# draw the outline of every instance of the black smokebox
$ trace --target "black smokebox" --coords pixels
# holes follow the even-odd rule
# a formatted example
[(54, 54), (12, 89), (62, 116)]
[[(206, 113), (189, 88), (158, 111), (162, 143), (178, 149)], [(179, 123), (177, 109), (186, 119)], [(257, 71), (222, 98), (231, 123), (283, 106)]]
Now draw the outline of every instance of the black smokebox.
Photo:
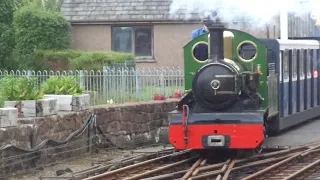
[(221, 60), (220, 59), (224, 60), (224, 42), (223, 33), (225, 29), (225, 26), (220, 22), (219, 18), (215, 17), (216, 20), (209, 19), (209, 18), (205, 21), (204, 22), (209, 31), (210, 37), (209, 42), (210, 40), (210, 50), (209, 48), (210, 53), (209, 62)]

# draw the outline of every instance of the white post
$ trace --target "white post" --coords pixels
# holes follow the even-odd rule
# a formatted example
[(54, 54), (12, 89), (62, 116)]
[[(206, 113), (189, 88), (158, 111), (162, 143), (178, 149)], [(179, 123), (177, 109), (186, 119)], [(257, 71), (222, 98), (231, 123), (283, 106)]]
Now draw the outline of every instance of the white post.
[(82, 70), (81, 69), (79, 75), (80, 83), (79, 81), (80, 85), (80, 89), (81, 88), (85, 89), (85, 85), (84, 76), (84, 71)]
[(289, 39), (288, 38), (288, 12), (285, 10), (281, 10), (280, 15), (280, 32), (281, 34), (280, 39), (285, 40)]

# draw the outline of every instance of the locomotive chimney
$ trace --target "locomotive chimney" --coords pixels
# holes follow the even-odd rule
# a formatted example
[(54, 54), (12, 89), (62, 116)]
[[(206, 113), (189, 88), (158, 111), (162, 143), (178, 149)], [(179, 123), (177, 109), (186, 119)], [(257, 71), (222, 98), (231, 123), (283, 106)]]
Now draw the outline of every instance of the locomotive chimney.
[[(223, 33), (225, 29), (225, 26), (220, 22), (218, 17), (217, 16), (213, 18), (216, 20), (208, 20), (205, 24), (207, 27), (209, 31), (210, 37), (210, 50), (209, 48), (210, 54), (209, 61), (217, 61), (221, 59), (224, 59), (224, 42)], [(216, 13), (215, 14), (216, 16)]]

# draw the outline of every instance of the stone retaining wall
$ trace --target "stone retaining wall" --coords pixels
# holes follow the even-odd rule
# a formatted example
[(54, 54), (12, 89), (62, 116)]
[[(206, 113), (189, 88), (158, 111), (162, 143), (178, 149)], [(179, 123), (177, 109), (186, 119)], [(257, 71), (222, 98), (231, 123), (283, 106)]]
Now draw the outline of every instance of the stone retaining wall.
[(34, 147), (46, 139), (57, 141), (63, 141), (73, 132), (80, 128), (91, 113), (97, 115), (97, 123), (103, 132), (110, 140), (113, 144), (119, 147), (124, 147), (133, 143), (136, 144), (147, 144), (151, 142), (159, 142), (159, 136), (168, 123), (167, 116), (167, 112), (174, 110), (178, 99), (169, 99), (165, 101), (155, 101), (140, 103), (133, 103), (121, 105), (109, 105), (92, 107), (88, 110), (77, 112), (60, 112), (56, 115), (45, 117), (28, 118), (18, 119), (19, 125), (14, 127), (0, 128), (0, 146), (3, 145), (11, 144), (23, 149), (29, 149)]
[[(96, 148), (95, 131), (102, 140), (107, 140), (107, 146), (114, 146), (122, 148), (127, 148), (145, 145), (168, 142), (167, 129), (168, 122), (167, 117), (167, 112), (174, 110), (178, 101), (176, 98), (164, 101), (156, 101), (141, 103), (133, 103), (121, 105), (96, 106), (84, 111), (76, 112), (60, 112), (56, 115), (41, 117), (18, 119), (19, 126), (4, 128), (0, 128), (0, 179), (18, 171), (26, 171), (30, 168), (37, 168), (61, 159), (67, 159), (70, 157), (75, 157), (90, 151), (89, 147)], [(96, 123), (104, 135), (103, 136), (92, 126)], [(88, 119), (93, 120), (95, 118), (89, 118), (91, 114), (96, 115), (96, 121), (88, 121)], [(70, 135), (75, 132), (77, 135)], [(89, 124), (84, 124), (85, 122), (89, 122)], [(34, 149), (31, 151), (27, 150)]]
[(69, 112), (67, 113), (63, 112), (59, 112), (55, 115), (44, 117), (20, 118), (18, 120), (19, 125), (17, 126), (5, 128), (0, 128), (0, 146), (10, 144), (22, 149), (30, 149), (36, 146), (43, 141), (47, 139), (58, 141), (62, 141), (66, 139), (70, 134), (80, 128), (88, 117), (92, 110), (85, 110), (87, 111), (75, 112)]
[(178, 100), (168, 100), (164, 102), (162, 101), (155, 101), (151, 103), (139, 103), (129, 104), (125, 106), (115, 106), (106, 108), (104, 107), (95, 107), (94, 112), (97, 116), (97, 122), (103, 131), (111, 141), (115, 145), (122, 148), (136, 146), (153, 143), (163, 142), (167, 141), (167, 137), (166, 128), (168, 124), (168, 112), (174, 110)]

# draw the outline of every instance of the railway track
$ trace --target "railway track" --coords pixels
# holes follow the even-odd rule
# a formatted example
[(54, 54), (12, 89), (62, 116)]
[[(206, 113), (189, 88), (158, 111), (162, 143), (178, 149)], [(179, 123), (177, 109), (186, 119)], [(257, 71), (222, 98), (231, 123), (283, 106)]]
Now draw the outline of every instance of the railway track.
[(302, 150), (307, 149), (307, 147), (300, 147), (296, 148), (281, 150), (275, 152), (265, 153), (259, 155), (255, 155), (247, 158), (238, 159), (234, 158), (235, 159), (229, 159), (224, 162), (213, 164), (200, 166), (194, 170), (191, 177), (188, 177), (188, 180), (210, 179), (214, 179), (213, 178), (226, 180), (229, 179), (236, 179), (240, 176), (238, 172), (242, 172), (242, 173), (248, 169), (257, 167), (258, 166), (262, 168), (269, 165), (280, 161), (291, 156), (292, 155)]
[(194, 180), (204, 180), (208, 179), (225, 180), (235, 180), (239, 179), (248, 180), (273, 179), (282, 180), (313, 178), (320, 174), (320, 144), (315, 145), (276, 150), (259, 154), (244, 158), (230, 157), (217, 163), (212, 163), (208, 157), (189, 151), (185, 151), (175, 152), (172, 148), (154, 153), (150, 152), (146, 152), (130, 157), (102, 166), (96, 166), (84, 171), (75, 173), (68, 179), (102, 180), (106, 179), (111, 180), (134, 180), (138, 179), (149, 180), (169, 180), (173, 179)]
[(253, 179), (255, 180), (274, 179), (282, 180), (305, 179), (313, 179), (320, 176), (319, 172), (320, 168), (320, 145), (316, 146), (295, 154), (279, 162), (257, 172), (247, 177), (243, 178), (243, 180), (249, 180)]
[(115, 170), (110, 171), (94, 176), (84, 179), (87, 180), (100, 180), (109, 179), (107, 180), (120, 179), (133, 180), (142, 179), (154, 175), (160, 174), (167, 173), (171, 171), (178, 171), (187, 167), (189, 167), (188, 163), (195, 161), (200, 155), (191, 155), (191, 151), (185, 150), (187, 151), (176, 152), (166, 155), (155, 158), (150, 159), (145, 161), (120, 168)]
[(241, 159), (231, 158), (223, 162), (213, 164), (209, 164), (207, 158), (199, 155), (200, 154), (194, 154), (190, 151), (177, 152), (148, 160), (121, 168), (90, 177), (84, 180), (116, 179), (121, 179), (132, 180), (136, 179), (153, 180), (185, 179), (191, 180), (198, 179), (210, 179), (214, 178), (223, 180), (227, 180), (234, 171), (243, 169), (261, 164), (269, 164), (280, 161), (303, 149), (308, 149), (305, 147), (296, 148), (276, 151), (253, 156)]

